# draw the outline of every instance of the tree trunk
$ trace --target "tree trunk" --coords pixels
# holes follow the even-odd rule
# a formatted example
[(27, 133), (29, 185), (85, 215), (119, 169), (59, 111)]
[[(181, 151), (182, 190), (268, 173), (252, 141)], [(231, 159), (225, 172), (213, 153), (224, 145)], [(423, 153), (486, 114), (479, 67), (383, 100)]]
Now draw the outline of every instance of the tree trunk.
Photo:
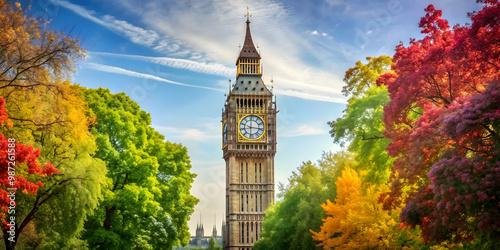
[(111, 225), (111, 217), (115, 210), (116, 210), (116, 206), (109, 208), (106, 205), (105, 209), (106, 213), (105, 218), (103, 225), (103, 226), (105, 230), (109, 230)]
[(15, 242), (12, 242), (9, 240), (10, 234), (9, 234), (7, 229), (4, 229), (3, 232), (4, 243), (6, 248), (4, 249), (9, 250), (14, 250), (17, 242), (17, 229), (16, 232), (16, 237), (14, 237)]

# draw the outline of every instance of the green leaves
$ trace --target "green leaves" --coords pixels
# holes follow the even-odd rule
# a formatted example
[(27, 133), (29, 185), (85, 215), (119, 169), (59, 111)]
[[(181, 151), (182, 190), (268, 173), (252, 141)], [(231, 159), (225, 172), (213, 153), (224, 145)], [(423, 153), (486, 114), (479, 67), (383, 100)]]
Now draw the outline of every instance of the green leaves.
[(85, 235), (91, 247), (108, 248), (118, 247), (125, 248), (133, 246), (149, 249), (168, 248), (174, 245), (187, 244), (189, 239), (187, 222), (198, 200), (190, 194), (190, 188), (196, 175), (190, 172), (191, 167), (186, 148), (178, 144), (163, 141), (164, 137), (152, 128), (150, 115), (144, 111), (133, 101), (123, 93), (111, 94), (108, 89), (84, 89), (83, 94), (96, 118), (97, 124), (91, 128), (99, 148), (95, 156), (106, 162), (110, 184), (105, 192), (105, 199), (99, 208), (100, 212), (86, 223), (86, 230)]
[(344, 80), (347, 84), (343, 90), (345, 96), (352, 95), (348, 102), (347, 108), (343, 117), (328, 123), (331, 128), (330, 133), (333, 138), (335, 143), (339, 143), (342, 147), (349, 143), (348, 150), (355, 154), (355, 158), (358, 163), (355, 169), (362, 173), (363, 182), (382, 184), (387, 181), (393, 160), (385, 150), (390, 141), (383, 136), (385, 128), (383, 121), (383, 107), (390, 101), (386, 86), (376, 86), (376, 79), (384, 72), (390, 72), (389, 67), (392, 65), (391, 58), (387, 56), (380, 56), (375, 58), (367, 57), (368, 63), (364, 64), (358, 61), (355, 66), (347, 71)]
[(375, 85), (377, 80), (380, 75), (389, 71), (392, 64), (391, 57), (387, 56), (381, 56), (377, 57), (365, 57), (368, 63), (364, 64), (360, 61), (356, 62), (356, 66), (347, 70), (345, 74), (344, 81), (347, 85), (343, 87), (342, 92), (345, 96), (351, 96), (355, 98), (360, 96), (364, 94), (367, 90)]

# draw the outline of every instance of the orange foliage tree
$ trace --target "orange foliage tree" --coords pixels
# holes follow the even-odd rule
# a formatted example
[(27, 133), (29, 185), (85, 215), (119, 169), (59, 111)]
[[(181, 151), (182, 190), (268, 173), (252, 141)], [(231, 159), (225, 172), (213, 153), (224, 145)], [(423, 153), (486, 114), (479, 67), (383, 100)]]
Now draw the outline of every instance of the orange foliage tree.
[(337, 187), (337, 195), (333, 204), (329, 199), (326, 204), (321, 205), (328, 216), (324, 221), (320, 232), (311, 231), (313, 239), (320, 242), (317, 246), (321, 246), (325, 249), (335, 248), (342, 249), (377, 248), (384, 249), (394, 248), (397, 239), (397, 234), (394, 230), (397, 224), (393, 214), (383, 210), (377, 199), (378, 194), (372, 185), (364, 196), (361, 187), (361, 180), (354, 169), (347, 168), (342, 171), (342, 174), (335, 183)]

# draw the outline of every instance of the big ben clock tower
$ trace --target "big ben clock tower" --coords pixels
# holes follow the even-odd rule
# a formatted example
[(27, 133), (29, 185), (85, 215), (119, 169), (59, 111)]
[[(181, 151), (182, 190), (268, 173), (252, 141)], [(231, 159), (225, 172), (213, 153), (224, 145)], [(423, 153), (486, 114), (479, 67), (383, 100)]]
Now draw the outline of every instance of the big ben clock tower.
[(259, 240), (265, 211), (274, 200), (274, 157), (276, 153), (276, 104), (273, 100), (273, 93), (267, 88), (262, 79), (261, 58), (252, 41), (249, 17), (247, 12), (246, 31), (244, 43), (236, 63), (237, 69), (236, 81), (232, 86), (226, 100), (222, 114), (222, 143), (223, 157), (226, 163), (226, 225), (223, 235), (223, 243), (224, 249), (230, 249), (243, 250), (252, 249), (254, 243)]

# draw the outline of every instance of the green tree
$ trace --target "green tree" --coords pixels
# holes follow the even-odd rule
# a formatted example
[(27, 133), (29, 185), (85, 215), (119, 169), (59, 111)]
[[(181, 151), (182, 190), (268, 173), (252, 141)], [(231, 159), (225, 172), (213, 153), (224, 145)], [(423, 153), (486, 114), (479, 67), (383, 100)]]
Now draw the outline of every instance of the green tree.
[(140, 109), (139, 105), (123, 93), (111, 94), (109, 90), (100, 88), (83, 90), (83, 94), (92, 112), (96, 116), (97, 124), (91, 128), (99, 149), (95, 156), (106, 162), (109, 180), (108, 185), (104, 193), (104, 200), (100, 205), (96, 213), (86, 222), (86, 231), (84, 235), (90, 247), (101, 249), (120, 249), (124, 248), (151, 249), (169, 249), (176, 245), (187, 245), (189, 238), (187, 223), (198, 200), (190, 194), (191, 185), (196, 175), (190, 172), (191, 164), (185, 147), (165, 141), (163, 136), (152, 128), (150, 115)]
[(209, 247), (206, 249), (211, 250), (222, 250), (222, 248), (217, 240), (212, 236), (211, 235), (211, 239), (209, 241)]
[(386, 86), (377, 86), (376, 81), (381, 74), (389, 72), (392, 62), (390, 56), (380, 56), (378, 57), (366, 57), (368, 62), (364, 64), (358, 61), (355, 66), (346, 71), (344, 80), (347, 84), (343, 88), (343, 92), (345, 96), (349, 97), (347, 108), (343, 117), (339, 118), (335, 121), (329, 122), (331, 129), (330, 133), (336, 143), (343, 145), (349, 142), (348, 151), (355, 153), (355, 159), (359, 164), (354, 168), (364, 175), (362, 175), (364, 182), (380, 184), (386, 183), (392, 165), (393, 159), (389, 157), (385, 149), (391, 141), (383, 136), (384, 129), (383, 116), (383, 108), (389, 101), (388, 92)]
[(289, 179), (289, 183), (286, 187), (282, 187), (278, 196), (281, 200), (267, 209), (263, 224), (263, 229), (260, 240), (254, 245), (254, 249), (314, 249), (316, 244), (311, 237), (310, 228), (319, 231), (322, 223), (322, 219), (326, 216), (320, 205), (329, 197), (335, 196), (335, 180), (340, 174), (342, 168), (356, 165), (350, 154), (344, 153), (335, 154), (329, 153), (324, 153), (322, 159), (318, 161), (317, 165), (305, 161), (292, 175)]

